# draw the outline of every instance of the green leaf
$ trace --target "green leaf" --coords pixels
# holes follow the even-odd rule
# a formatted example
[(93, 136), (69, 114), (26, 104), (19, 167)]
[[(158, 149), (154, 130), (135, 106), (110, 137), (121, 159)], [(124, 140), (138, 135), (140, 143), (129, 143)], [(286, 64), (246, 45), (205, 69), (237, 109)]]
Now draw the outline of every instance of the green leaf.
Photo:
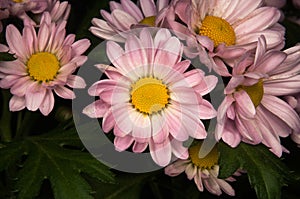
[(232, 148), (227, 145), (221, 142), (219, 146), (220, 154), (220, 172), (219, 176), (222, 178), (230, 177), (237, 168), (241, 168), (247, 172), (250, 184), (254, 188), (259, 199), (280, 199), (281, 195), (281, 189), (288, 181), (292, 180), (289, 170), (281, 161), (281, 160), (268, 150), (265, 146), (261, 145), (254, 146), (242, 143), (236, 148)]
[[(24, 155), (26, 156), (25, 161), (16, 175), (17, 179), (15, 187), (18, 192), (18, 198), (33, 198), (38, 195), (43, 182), (45, 179), (49, 179), (55, 198), (64, 199), (75, 198), (93, 198), (91, 186), (81, 174), (86, 174), (95, 179), (105, 183), (114, 183), (114, 176), (111, 171), (88, 153), (81, 150), (77, 150), (78, 147), (83, 148), (79, 143), (80, 141), (74, 128), (73, 129), (62, 131), (57, 129), (43, 136), (28, 137), (21, 141), (11, 143), (0, 149), (0, 170), (6, 169), (10, 166), (14, 167), (17, 162), (21, 162)], [(71, 149), (65, 148), (66, 145), (71, 146), (75, 146)]]
[(0, 52), (0, 61), (12, 61), (16, 59), (14, 58), (13, 54), (11, 54), (7, 52)]

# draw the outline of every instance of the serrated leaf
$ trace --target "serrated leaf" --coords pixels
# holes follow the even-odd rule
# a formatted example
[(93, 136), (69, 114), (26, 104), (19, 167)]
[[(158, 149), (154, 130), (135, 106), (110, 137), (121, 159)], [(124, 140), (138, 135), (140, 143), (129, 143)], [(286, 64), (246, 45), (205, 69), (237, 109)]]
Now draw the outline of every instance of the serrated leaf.
[(241, 142), (237, 148), (231, 148), (227, 145), (221, 142), (219, 146), (220, 154), (220, 177), (224, 178), (228, 177), (233, 174), (234, 170), (231, 168), (236, 168), (237, 166), (247, 171), (248, 176), (250, 184), (254, 188), (259, 199), (280, 199), (281, 195), (281, 189), (288, 181), (292, 179), (290, 173), (288, 169), (281, 161), (281, 160), (268, 150), (265, 146), (259, 145), (254, 146), (242, 143)]
[(55, 198), (64, 199), (75, 198), (93, 198), (91, 194), (92, 188), (82, 176), (81, 174), (84, 173), (96, 179), (106, 183), (114, 183), (114, 175), (109, 169), (94, 158), (88, 153), (80, 150), (68, 149), (63, 147), (66, 143), (71, 146), (79, 146), (78, 141), (80, 141), (75, 130), (73, 129), (66, 131), (60, 131), (56, 129), (56, 132), (53, 131), (45, 135), (25, 138), (23, 141), (14, 142), (8, 145), (4, 148), (0, 149), (0, 169), (2, 170), (14, 165), (16, 161), (21, 159), (21, 156), (27, 156), (20, 170), (17, 174), (17, 179), (15, 187), (18, 192), (18, 198), (33, 198), (38, 195), (44, 179), (49, 179)]
[(0, 52), (0, 61), (12, 61), (16, 59), (13, 55), (14, 54), (11, 54), (7, 52)]

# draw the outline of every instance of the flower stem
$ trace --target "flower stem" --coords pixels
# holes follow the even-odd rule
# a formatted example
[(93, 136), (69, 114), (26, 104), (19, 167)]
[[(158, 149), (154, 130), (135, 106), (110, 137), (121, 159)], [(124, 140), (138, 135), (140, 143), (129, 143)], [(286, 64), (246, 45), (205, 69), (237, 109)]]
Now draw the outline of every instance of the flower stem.
[(11, 123), (12, 115), (10, 111), (9, 110), (9, 103), (10, 95), (8, 91), (2, 90), (1, 89), (2, 99), (2, 113), (0, 121), (0, 132), (1, 140), (5, 142), (9, 142), (12, 141), (12, 134)]

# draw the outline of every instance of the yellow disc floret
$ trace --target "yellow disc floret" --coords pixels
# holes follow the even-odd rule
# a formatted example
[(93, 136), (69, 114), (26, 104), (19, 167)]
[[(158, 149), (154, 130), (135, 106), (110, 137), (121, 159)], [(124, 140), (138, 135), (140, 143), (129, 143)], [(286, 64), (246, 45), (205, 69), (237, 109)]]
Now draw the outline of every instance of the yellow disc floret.
[(203, 158), (199, 158), (199, 152), (201, 147), (201, 143), (200, 143), (193, 146), (188, 149), (190, 158), (193, 164), (198, 167), (202, 169), (211, 169), (213, 166), (218, 164), (219, 153), (216, 146)]
[(27, 63), (27, 67), (29, 75), (33, 80), (41, 82), (45, 82), (52, 81), (56, 76), (60, 67), (60, 64), (56, 56), (50, 53), (46, 52), (42, 52), (34, 54), (30, 57), (30, 58)]
[(155, 27), (155, 24), (156, 16), (149, 16), (151, 17), (147, 17), (140, 21), (139, 24), (143, 25), (152, 26), (150, 27)]
[(18, 3), (22, 3), (24, 1), (22, 0), (12, 0), (13, 2)]
[(257, 107), (260, 103), (263, 97), (264, 92), (263, 85), (263, 81), (261, 80), (260, 79), (257, 83), (251, 86), (245, 86), (241, 85), (237, 87), (237, 90), (242, 90), (246, 91), (255, 107)]
[(161, 110), (167, 106), (169, 99), (169, 93), (166, 85), (161, 82), (163, 81), (153, 78), (149, 77), (151, 78), (146, 77), (148, 78), (143, 78), (138, 80), (135, 84), (132, 85), (131, 98), (131, 102), (135, 109), (142, 113), (146, 114), (150, 114), (155, 113)]
[(202, 24), (199, 30), (199, 35), (206, 36), (213, 40), (214, 44), (215, 47), (224, 42), (226, 46), (230, 46), (235, 44), (236, 38), (234, 30), (229, 23), (225, 20), (221, 18), (213, 16), (206, 16), (202, 22)]

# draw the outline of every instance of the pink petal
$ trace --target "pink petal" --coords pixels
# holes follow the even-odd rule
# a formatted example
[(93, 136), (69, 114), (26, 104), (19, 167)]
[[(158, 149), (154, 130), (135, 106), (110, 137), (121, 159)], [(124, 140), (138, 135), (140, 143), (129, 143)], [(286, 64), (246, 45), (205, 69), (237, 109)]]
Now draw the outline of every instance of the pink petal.
[(236, 106), (238, 113), (242, 115), (244, 117), (249, 118), (253, 118), (255, 116), (256, 112), (255, 108), (251, 99), (247, 93), (243, 90), (234, 93), (234, 97), (236, 101)]
[(174, 65), (173, 68), (175, 70), (179, 72), (179, 73), (183, 73), (187, 70), (191, 63), (191, 61), (189, 60), (186, 60), (179, 62)]
[(67, 99), (74, 99), (75, 97), (75, 95), (73, 91), (63, 86), (57, 86), (54, 90), (57, 95), (62, 98)]
[(219, 184), (220, 188), (227, 194), (231, 196), (235, 196), (235, 190), (231, 187), (232, 186), (225, 181), (226, 180), (220, 179), (216, 179), (218, 184)]
[(201, 102), (199, 109), (200, 109), (200, 118), (203, 119), (211, 119), (217, 116), (217, 113), (212, 104), (206, 100), (202, 100), (202, 104)]
[(19, 97), (14, 95), (10, 100), (9, 103), (9, 110), (12, 111), (19, 111), (25, 108), (25, 97)]
[(280, 13), (278, 9), (269, 7), (262, 7), (255, 10), (255, 11), (250, 14), (244, 22), (239, 24), (235, 27), (234, 28), (236, 33), (239, 34), (246, 34), (250, 32), (258, 31), (266, 29), (277, 22), (278, 22), (280, 15)]
[(234, 147), (238, 146), (238, 145), (241, 141), (241, 136), (234, 124), (233, 122), (227, 122), (223, 132), (222, 133), (222, 140), (229, 145), (234, 148)]
[(13, 53), (17, 53), (15, 54), (23, 60), (21, 61), (25, 61), (29, 56), (30, 55), (26, 54), (27, 51), (21, 35), (18, 29), (13, 25), (8, 25), (6, 29), (6, 39), (10, 49)]
[(25, 95), (26, 107), (29, 109), (27, 110), (35, 111), (39, 108), (46, 94), (46, 89), (36, 83), (27, 89), (27, 91)]
[(140, 21), (143, 19), (143, 15), (141, 11), (137, 5), (131, 1), (129, 0), (121, 0), (121, 3), (125, 11), (127, 12), (137, 20)]
[(55, 99), (54, 101), (54, 97), (53, 94), (51, 90), (47, 89), (47, 91), (43, 100), (43, 101), (40, 106), (39, 109), (44, 116), (50, 115), (48, 114), (53, 110)]
[(89, 40), (87, 39), (83, 39), (79, 40), (72, 44), (72, 56), (80, 55), (84, 53), (89, 47), (91, 44)]
[(269, 95), (264, 95), (264, 96), (261, 103), (264, 107), (278, 117), (293, 129), (294, 131), (299, 132), (300, 130), (300, 119), (297, 113), (285, 102), (277, 97)]
[(134, 153), (141, 153), (146, 150), (147, 146), (148, 148), (148, 143), (147, 142), (143, 143), (135, 142), (132, 149)]
[(49, 45), (48, 41), (49, 41), (50, 32), (49, 29), (48, 25), (44, 24), (40, 27), (37, 38), (38, 40), (38, 47), (40, 52), (43, 52), (45, 49), (47, 45)]
[(178, 141), (174, 139), (172, 139), (171, 144), (172, 148), (172, 152), (174, 155), (176, 157), (180, 159), (184, 159), (184, 160), (188, 158), (189, 157), (188, 150), (187, 148), (183, 146), (183, 142)]
[(161, 143), (166, 139), (168, 138), (169, 132), (168, 127), (165, 120), (166, 120), (163, 113), (160, 113), (163, 115), (159, 115), (161, 114), (159, 113), (153, 115), (152, 116), (150, 119), (151, 119), (152, 131), (152, 136), (154, 143)]
[(144, 1), (140, 1), (141, 7), (143, 12), (145, 16), (145, 17), (156, 16), (157, 13), (156, 8), (156, 7), (153, 0), (142, 0)]
[(79, 76), (75, 75), (70, 75), (69, 77), (68, 75), (67, 84), (68, 86), (72, 88), (85, 88), (86, 86), (86, 84), (83, 78)]
[(114, 141), (115, 149), (120, 152), (123, 151), (124, 151), (128, 148), (129, 148), (132, 143), (133, 143), (134, 139), (130, 136), (126, 136), (124, 137), (115, 137)]
[(134, 112), (132, 113), (133, 119), (132, 117), (133, 121), (134, 125), (133, 124), (132, 136), (135, 138), (149, 138), (152, 136), (151, 123), (150, 119), (147, 115), (146, 118), (142, 113)]
[(100, 99), (90, 104), (83, 109), (83, 113), (88, 116), (92, 118), (99, 118), (104, 117), (104, 115), (108, 110), (110, 106), (109, 105), (105, 103)]
[(272, 51), (267, 53), (266, 53), (262, 59), (257, 63), (255, 71), (259, 72), (264, 73), (272, 72), (275, 68), (279, 67), (280, 64), (285, 60), (287, 56), (284, 52), (278, 51)]
[(178, 160), (176, 161), (165, 168), (165, 174), (174, 177), (172, 176), (176, 176), (180, 174), (185, 171), (186, 166), (189, 161), (183, 160)]
[(218, 196), (222, 194), (222, 192), (220, 188), (220, 187), (216, 181), (216, 179), (215, 178), (210, 176), (209, 178), (204, 180), (204, 185), (207, 190), (213, 194), (218, 195)]
[(114, 127), (116, 123), (114, 119), (114, 117), (111, 111), (109, 110), (104, 114), (102, 124), (102, 128), (105, 133), (107, 133)]
[(188, 179), (190, 180), (194, 178), (197, 173), (197, 167), (195, 166), (191, 163), (192, 164), (188, 164), (185, 170), (185, 172), (187, 176)]
[(203, 185), (201, 177), (202, 173), (201, 175), (201, 171), (202, 170), (198, 169), (197, 173), (194, 178), (194, 181), (199, 191), (203, 192), (204, 188), (203, 190)]
[(169, 164), (171, 160), (171, 155), (172, 151), (170, 142), (168, 139), (163, 142), (164, 143), (156, 144), (151, 140), (149, 145), (150, 149), (150, 153), (152, 158), (156, 164), (163, 167)]
[(181, 118), (181, 113), (179, 112), (174, 109), (168, 108), (168, 109), (166, 112), (166, 119), (169, 130), (171, 135), (177, 140), (181, 141), (185, 141), (187, 140), (189, 136), (188, 132), (184, 131), (183, 130)]
[(138, 21), (130, 15), (124, 11), (118, 9), (111, 12), (113, 13), (111, 13), (113, 24), (120, 30), (126, 31), (130, 29), (131, 25), (139, 23), (138, 22)]

